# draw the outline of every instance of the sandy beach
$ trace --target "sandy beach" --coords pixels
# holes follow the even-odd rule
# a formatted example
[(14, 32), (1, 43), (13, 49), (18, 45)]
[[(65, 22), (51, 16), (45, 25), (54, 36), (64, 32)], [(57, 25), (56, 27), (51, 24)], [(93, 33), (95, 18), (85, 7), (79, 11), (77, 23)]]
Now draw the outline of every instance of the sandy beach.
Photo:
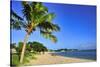
[(82, 59), (77, 58), (65, 57), (56, 55), (52, 56), (52, 55), (48, 53), (44, 53), (46, 54), (36, 55), (36, 59), (33, 59), (28, 63), (24, 65), (38, 65), (51, 64), (58, 64), (71, 63), (84, 62), (89, 62), (94, 61), (96, 60), (92, 60)]

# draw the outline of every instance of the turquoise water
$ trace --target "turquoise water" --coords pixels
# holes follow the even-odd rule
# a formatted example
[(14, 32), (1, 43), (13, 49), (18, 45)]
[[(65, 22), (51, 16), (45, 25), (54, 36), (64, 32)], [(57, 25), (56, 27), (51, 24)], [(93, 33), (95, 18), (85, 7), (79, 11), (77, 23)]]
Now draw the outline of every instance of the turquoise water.
[(77, 58), (85, 59), (96, 60), (96, 51), (75, 51), (71, 52), (57, 52), (52, 54), (54, 54), (66, 57), (70, 57)]

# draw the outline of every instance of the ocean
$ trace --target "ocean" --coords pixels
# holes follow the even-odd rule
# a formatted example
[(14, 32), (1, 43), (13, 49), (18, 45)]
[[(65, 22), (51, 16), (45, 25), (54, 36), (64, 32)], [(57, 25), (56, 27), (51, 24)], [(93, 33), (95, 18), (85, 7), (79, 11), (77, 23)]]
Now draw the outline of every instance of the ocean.
[(56, 52), (52, 54), (54, 54), (62, 56), (67, 57), (79, 58), (83, 59), (96, 60), (96, 51), (71, 51), (73, 52), (69, 51), (71, 52)]

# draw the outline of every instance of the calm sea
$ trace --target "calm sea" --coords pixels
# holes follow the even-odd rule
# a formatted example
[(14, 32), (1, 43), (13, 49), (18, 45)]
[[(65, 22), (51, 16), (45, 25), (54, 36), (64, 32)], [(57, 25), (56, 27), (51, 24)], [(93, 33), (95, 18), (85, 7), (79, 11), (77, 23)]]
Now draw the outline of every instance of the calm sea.
[(96, 60), (96, 51), (75, 51), (71, 52), (58, 52), (54, 53), (54, 54), (66, 57), (70, 57), (77, 58), (85, 59)]

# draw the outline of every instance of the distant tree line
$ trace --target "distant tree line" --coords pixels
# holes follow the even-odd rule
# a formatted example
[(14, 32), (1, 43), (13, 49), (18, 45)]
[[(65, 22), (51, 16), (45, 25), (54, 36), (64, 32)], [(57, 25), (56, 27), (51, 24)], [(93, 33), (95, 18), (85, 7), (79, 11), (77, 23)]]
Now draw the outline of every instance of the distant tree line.
[(54, 50), (50, 49), (47, 51), (54, 52), (61, 52), (72, 51), (78, 51), (78, 49), (72, 49), (62, 48), (64, 49), (60, 49)]

